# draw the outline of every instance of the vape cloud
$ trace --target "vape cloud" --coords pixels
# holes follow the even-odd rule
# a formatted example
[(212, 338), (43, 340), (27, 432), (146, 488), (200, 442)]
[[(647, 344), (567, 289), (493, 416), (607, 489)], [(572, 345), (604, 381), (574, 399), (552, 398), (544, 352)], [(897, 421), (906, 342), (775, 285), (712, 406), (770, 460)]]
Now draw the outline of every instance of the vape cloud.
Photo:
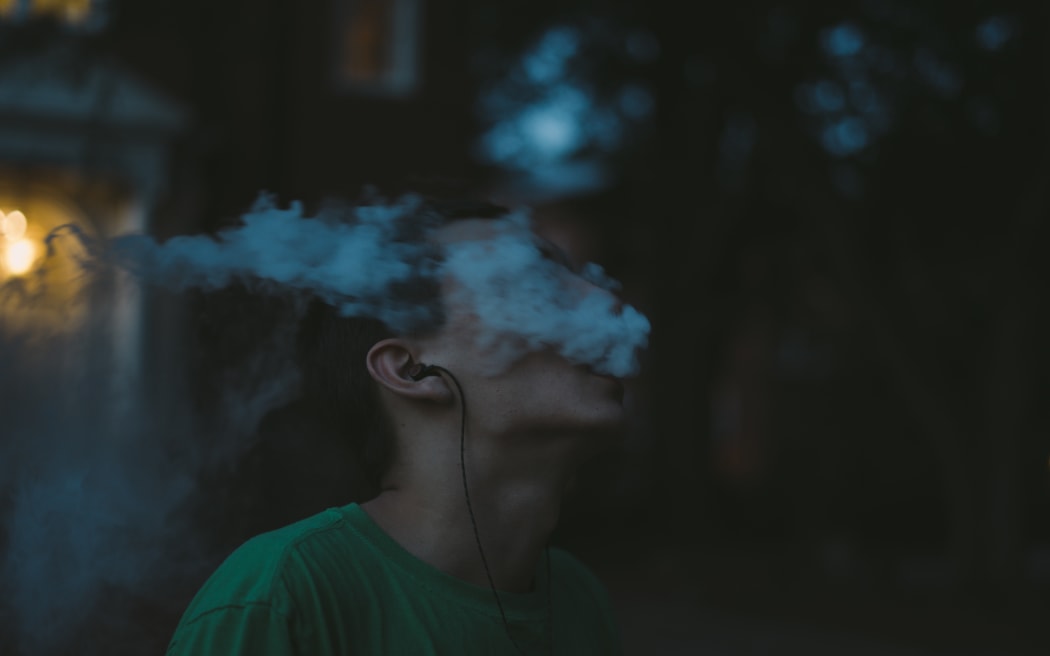
[(622, 305), (613, 293), (617, 285), (597, 264), (589, 263), (578, 272), (545, 257), (532, 238), (525, 216), (518, 216), (501, 222), (499, 235), (488, 239), (456, 242), (448, 245), (445, 271), (458, 282), (453, 299), (470, 307), (482, 321), (479, 347), (490, 353), (498, 353), (496, 368), (508, 365), (526, 352), (553, 349), (572, 362), (588, 365), (597, 372), (624, 377), (637, 373), (639, 351), (646, 346), (650, 325), (647, 319), (633, 307)]
[[(183, 609), (186, 581), (198, 581), (213, 565), (218, 546), (198, 516), (204, 489), (200, 478), (232, 469), (251, 444), (250, 435), (262, 414), (287, 400), (297, 387), (293, 360), (294, 318), (261, 329), (258, 352), (218, 371), (223, 388), (213, 418), (198, 412), (184, 372), (147, 367), (137, 372), (114, 368), (114, 337), (104, 319), (120, 294), (97, 270), (79, 292), (103, 318), (98, 321), (54, 308), (55, 300), (18, 284), (0, 286), (0, 591), (0, 653), (29, 656), (161, 653), (170, 635), (169, 621)], [(39, 327), (15, 318), (34, 312), (54, 323)]]
[[(183, 373), (162, 368), (118, 381), (108, 353), (113, 341), (107, 327), (88, 322), (74, 330), (34, 331), (25, 324), (0, 320), (0, 544), (0, 590), (0, 653), (46, 654), (77, 653), (135, 654), (155, 651), (155, 639), (131, 610), (172, 603), (167, 591), (180, 580), (196, 581), (201, 566), (214, 565), (193, 511), (201, 493), (201, 476), (236, 461), (252, 446), (246, 438), (263, 414), (289, 401), (299, 391), (293, 351), (299, 314), (309, 298), (321, 298), (348, 316), (377, 318), (394, 330), (410, 332), (442, 315), (410, 289), (418, 283), (431, 290), (450, 278), (458, 283), (450, 300), (465, 302), (483, 320), (479, 347), (498, 354), (503, 367), (532, 350), (555, 349), (571, 361), (623, 377), (637, 371), (636, 352), (645, 346), (650, 324), (636, 309), (620, 305), (610, 290), (616, 285), (593, 263), (575, 272), (542, 255), (523, 212), (492, 220), (494, 239), (450, 244), (443, 251), (431, 237), (441, 221), (413, 196), (392, 203), (330, 208), (306, 218), (297, 204), (283, 210), (264, 198), (235, 225), (215, 234), (177, 237), (161, 243), (141, 234), (99, 240), (67, 228), (49, 236), (50, 258), (77, 258), (84, 283), (82, 304), (97, 311), (120, 301), (121, 287), (105, 283), (129, 271), (149, 287), (224, 293), (231, 286), (282, 299), (280, 316), (236, 369), (220, 370), (221, 388), (208, 397), (220, 408), (215, 417), (199, 412)], [(0, 286), (0, 311), (14, 317), (19, 304), (48, 302), (22, 285)], [(216, 331), (236, 332), (235, 321), (224, 314)]]
[[(129, 612), (132, 598), (147, 598), (181, 575), (189, 575), (200, 560), (200, 542), (177, 513), (190, 499), (199, 462), (181, 464), (178, 451), (186, 452), (194, 421), (157, 423), (141, 405), (120, 413), (111, 394), (112, 373), (87, 352), (99, 345), (85, 333), (41, 336), (10, 331), (0, 325), (0, 422), (0, 589), (0, 653), (44, 655), (67, 653), (133, 654), (144, 645)], [(131, 645), (101, 644), (101, 635), (117, 636)]]
[[(199, 288), (212, 291), (236, 281), (279, 292), (307, 293), (338, 307), (343, 315), (377, 318), (396, 332), (408, 332), (433, 319), (433, 308), (399, 292), (400, 287), (421, 280), (435, 281), (448, 274), (460, 283), (457, 300), (468, 303), (483, 323), (479, 346), (490, 352), (500, 351), (503, 367), (530, 351), (552, 348), (571, 361), (588, 365), (597, 371), (625, 377), (638, 372), (637, 352), (646, 346), (650, 324), (635, 308), (623, 305), (610, 293), (599, 293), (597, 286), (609, 290), (616, 284), (594, 263), (572, 273), (543, 257), (529, 228), (529, 219), (523, 211), (493, 221), (499, 235), (489, 240), (452, 243), (439, 253), (429, 235), (441, 222), (424, 211), (418, 198), (406, 197), (395, 203), (324, 209), (317, 217), (304, 217), (298, 204), (281, 210), (265, 199), (242, 218), (242, 224), (211, 236), (178, 237), (160, 244), (145, 236), (124, 236), (109, 244), (110, 257), (143, 278), (174, 289)], [(580, 293), (569, 278), (574, 276), (595, 284), (590, 293)]]
[(215, 236), (180, 236), (161, 244), (144, 235), (130, 235), (114, 239), (108, 246), (109, 256), (147, 281), (175, 289), (197, 288), (211, 291), (239, 282), (283, 292), (309, 293), (339, 308), (344, 316), (368, 316), (381, 320), (395, 330), (406, 330), (421, 318), (422, 309), (400, 301), (389, 293), (395, 286), (428, 274), (435, 264), (428, 258), (429, 248), (424, 241), (411, 238), (420, 225), (406, 221), (410, 218), (420, 221), (419, 200), (409, 196), (394, 204), (363, 205), (352, 208), (330, 207), (313, 218), (303, 217), (300, 204), (281, 210), (265, 197), (242, 218), (241, 225), (221, 231)]

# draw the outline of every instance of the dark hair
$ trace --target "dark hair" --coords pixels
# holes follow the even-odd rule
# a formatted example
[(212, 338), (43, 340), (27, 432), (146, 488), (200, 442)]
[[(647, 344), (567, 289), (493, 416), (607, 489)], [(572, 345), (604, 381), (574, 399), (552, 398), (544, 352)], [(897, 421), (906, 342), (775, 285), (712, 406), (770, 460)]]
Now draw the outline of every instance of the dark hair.
[[(355, 456), (368, 478), (369, 487), (377, 493), (381, 478), (391, 464), (394, 454), (390, 421), (379, 402), (378, 387), (366, 369), (366, 355), (373, 345), (396, 334), (391, 328), (375, 318), (340, 315), (338, 309), (320, 300), (313, 300), (301, 320), (297, 340), (298, 359), (302, 377), (300, 402), (328, 427), (349, 441)], [(420, 275), (391, 289), (388, 301), (399, 305), (408, 304), (425, 311), (412, 314), (421, 317), (406, 334), (422, 335), (440, 329), (445, 322), (440, 282), (429, 268), (420, 263)], [(475, 201), (446, 201), (428, 200), (408, 221), (407, 238), (425, 239), (428, 227), (445, 225), (457, 220), (478, 218), (489, 219), (507, 215), (508, 209), (497, 205)], [(429, 256), (439, 261), (440, 253), (436, 246)]]

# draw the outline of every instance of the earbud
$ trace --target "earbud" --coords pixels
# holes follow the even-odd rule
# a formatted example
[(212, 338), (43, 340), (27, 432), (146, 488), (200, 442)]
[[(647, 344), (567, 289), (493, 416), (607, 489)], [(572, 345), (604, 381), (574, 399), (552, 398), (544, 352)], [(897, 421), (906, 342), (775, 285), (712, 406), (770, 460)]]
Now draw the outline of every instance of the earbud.
[(423, 363), (419, 363), (415, 372), (409, 375), (413, 381), (419, 381), (426, 377), (437, 375), (439, 374), (438, 368), (432, 365), (424, 365)]

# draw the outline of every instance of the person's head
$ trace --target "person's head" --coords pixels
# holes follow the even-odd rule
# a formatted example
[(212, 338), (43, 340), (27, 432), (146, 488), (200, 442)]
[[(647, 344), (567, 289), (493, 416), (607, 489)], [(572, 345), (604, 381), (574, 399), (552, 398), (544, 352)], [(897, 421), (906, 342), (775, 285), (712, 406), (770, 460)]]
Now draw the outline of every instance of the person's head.
[[(298, 360), (302, 375), (301, 400), (318, 421), (347, 438), (369, 480), (370, 487), (376, 489), (393, 456), (394, 437), (389, 419), (381, 404), (376, 383), (369, 374), (366, 364), (367, 354), (376, 343), (399, 334), (421, 336), (440, 329), (445, 321), (439, 281), (430, 274), (432, 260), (439, 258), (440, 253), (436, 248), (422, 257), (424, 261), (411, 263), (417, 275), (391, 289), (392, 303), (412, 305), (418, 310), (409, 324), (396, 331), (377, 318), (359, 315), (346, 316), (334, 305), (317, 297), (311, 301), (300, 323), (297, 341)], [(427, 204), (402, 221), (401, 240), (424, 240), (427, 228), (469, 217), (496, 218), (507, 214), (507, 209), (493, 204), (474, 202), (440, 202)]]
[[(601, 313), (621, 318), (623, 308), (596, 275), (582, 275), (556, 246), (532, 233), (527, 222), (518, 220), (501, 208), (484, 204), (460, 204), (426, 208), (440, 217), (426, 238), (435, 246), (431, 254), (439, 264), (437, 276), (422, 275), (397, 291), (427, 310), (418, 325), (396, 332), (374, 318), (340, 317), (335, 309), (317, 301), (307, 313), (299, 339), (304, 360), (304, 392), (345, 433), (355, 439), (376, 483), (395, 459), (394, 446), (405, 439), (404, 433), (437, 423), (459, 426), (459, 407), (450, 381), (441, 376), (413, 380), (421, 364), (438, 364), (452, 371), (463, 387), (469, 409), (467, 423), (472, 434), (499, 435), (507, 440), (542, 435), (558, 438), (604, 434), (620, 425), (622, 388), (615, 378), (595, 375), (595, 369), (609, 369), (609, 343), (587, 346), (587, 338), (563, 333), (586, 329), (585, 320), (598, 321)], [(578, 356), (589, 348), (600, 355), (590, 364)], [(582, 308), (596, 316), (574, 316)]]

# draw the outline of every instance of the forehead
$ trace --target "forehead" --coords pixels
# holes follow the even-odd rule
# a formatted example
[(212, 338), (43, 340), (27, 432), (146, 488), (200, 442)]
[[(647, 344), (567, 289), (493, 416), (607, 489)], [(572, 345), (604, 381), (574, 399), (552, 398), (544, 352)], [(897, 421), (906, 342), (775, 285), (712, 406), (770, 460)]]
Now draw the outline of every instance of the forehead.
[(564, 283), (562, 271), (551, 262), (562, 261), (559, 248), (540, 234), (527, 216), (518, 214), (507, 218), (485, 219), (462, 219), (451, 222), (432, 231), (431, 238), (444, 251), (446, 258), (443, 264), (443, 292), (466, 306), (472, 307), (480, 303), (488, 306), (533, 301), (537, 286), (554, 288)]
[(463, 219), (452, 222), (433, 231), (430, 238), (443, 247), (489, 241), (499, 238), (513, 238), (537, 247), (542, 251), (564, 254), (569, 251), (557, 234), (552, 234), (523, 215), (513, 215), (507, 218), (485, 219)]
[(432, 235), (433, 239), (439, 244), (443, 246), (466, 242), (486, 241), (502, 236), (513, 235), (529, 241), (535, 240), (536, 236), (527, 220), (515, 220), (504, 218), (494, 219), (462, 219), (454, 221), (435, 230)]

